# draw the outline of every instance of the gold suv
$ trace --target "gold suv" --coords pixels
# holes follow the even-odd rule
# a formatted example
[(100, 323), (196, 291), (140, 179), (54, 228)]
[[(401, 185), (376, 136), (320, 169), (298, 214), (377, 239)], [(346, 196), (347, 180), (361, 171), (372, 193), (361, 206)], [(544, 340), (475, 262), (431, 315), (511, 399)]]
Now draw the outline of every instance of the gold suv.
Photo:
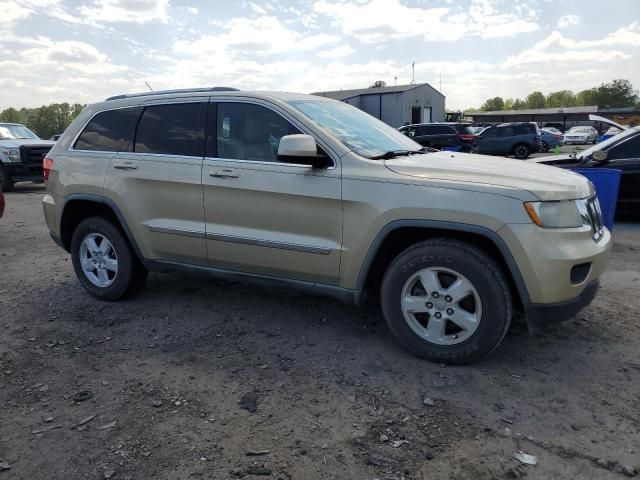
[(42, 203), (52, 238), (71, 254), (76, 277), (87, 291), (103, 300), (116, 300), (141, 288), (149, 272), (179, 270), (200, 271), (241, 281), (265, 281), (326, 294), (357, 304), (377, 295), (390, 329), (405, 347), (424, 358), (447, 363), (470, 362), (498, 346), (508, 329), (514, 309), (524, 312), (531, 329), (572, 317), (594, 299), (611, 245), (610, 231), (603, 227), (599, 204), (592, 185), (581, 175), (556, 168), (508, 159), (427, 150), (387, 125), (346, 103), (301, 94), (254, 92), (217, 88), (116, 96), (85, 108), (43, 161), (47, 192)]

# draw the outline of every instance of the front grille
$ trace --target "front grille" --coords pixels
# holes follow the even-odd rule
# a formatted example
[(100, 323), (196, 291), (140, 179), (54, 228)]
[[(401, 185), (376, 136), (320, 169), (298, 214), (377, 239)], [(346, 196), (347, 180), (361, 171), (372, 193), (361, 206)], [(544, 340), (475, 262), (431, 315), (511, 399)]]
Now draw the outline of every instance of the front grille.
[(599, 241), (602, 237), (604, 232), (604, 225), (603, 220), (602, 213), (599, 201), (596, 195), (587, 200), (587, 211), (592, 230), (592, 235), (595, 241)]
[(20, 152), (21, 162), (25, 164), (32, 165), (42, 165), (43, 157), (48, 153), (51, 148), (50, 144), (45, 146), (42, 145), (22, 145), (20, 148)]

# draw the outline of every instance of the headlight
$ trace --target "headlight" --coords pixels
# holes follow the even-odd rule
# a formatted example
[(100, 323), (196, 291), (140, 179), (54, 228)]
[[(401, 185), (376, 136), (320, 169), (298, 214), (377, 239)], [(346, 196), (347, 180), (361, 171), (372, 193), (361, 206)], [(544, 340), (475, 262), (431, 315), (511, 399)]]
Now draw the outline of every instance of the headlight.
[(541, 227), (550, 228), (574, 228), (586, 225), (591, 226), (587, 209), (587, 199), (578, 199), (580, 200), (536, 202), (526, 202), (524, 205), (527, 212), (534, 223)]
[(3, 149), (2, 152), (3, 153), (6, 160), (4, 161), (9, 162), (19, 162), (21, 161), (20, 156), (20, 150), (18, 149)]

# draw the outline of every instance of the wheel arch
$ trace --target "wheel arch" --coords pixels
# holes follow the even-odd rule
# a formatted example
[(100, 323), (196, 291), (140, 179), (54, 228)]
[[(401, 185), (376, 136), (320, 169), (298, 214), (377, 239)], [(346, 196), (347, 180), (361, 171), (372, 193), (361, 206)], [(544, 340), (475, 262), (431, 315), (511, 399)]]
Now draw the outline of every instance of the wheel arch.
[(113, 222), (124, 234), (140, 260), (143, 261), (143, 257), (122, 213), (116, 204), (111, 200), (103, 196), (87, 194), (71, 194), (65, 198), (60, 221), (60, 237), (63, 248), (70, 253), (71, 247), (71, 240), (74, 231), (81, 221), (91, 216), (99, 216), (107, 219)]
[(396, 220), (386, 225), (378, 234), (370, 246), (358, 276), (356, 291), (363, 292), (357, 297), (361, 303), (366, 297), (363, 293), (367, 291), (379, 291), (382, 278), (388, 266), (397, 255), (416, 242), (430, 238), (443, 237), (456, 238), (473, 244), (485, 250), (495, 258), (507, 277), (514, 296), (514, 305), (521, 310), (531, 301), (523, 278), (518, 266), (505, 241), (494, 231), (488, 228), (475, 225), (453, 222), (429, 220)]

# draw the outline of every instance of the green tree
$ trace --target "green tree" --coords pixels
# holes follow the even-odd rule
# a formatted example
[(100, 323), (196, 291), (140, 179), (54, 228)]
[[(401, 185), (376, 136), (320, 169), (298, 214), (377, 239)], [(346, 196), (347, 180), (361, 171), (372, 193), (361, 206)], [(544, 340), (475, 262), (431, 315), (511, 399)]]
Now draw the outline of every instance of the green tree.
[(0, 113), (0, 121), (10, 123), (20, 123), (21, 118), (19, 112), (14, 108), (11, 107), (1, 112)]
[(596, 104), (600, 107), (608, 108), (623, 107), (630, 107), (635, 105), (639, 99), (638, 92), (634, 90), (630, 80), (618, 79), (608, 83), (603, 83), (595, 89), (596, 91)]
[(504, 100), (504, 110), (513, 110), (514, 99), (512, 98), (508, 98)]
[(546, 108), (546, 99), (544, 95), (538, 91), (534, 91), (526, 97), (526, 103), (528, 108), (533, 109), (539, 109)]
[(576, 96), (571, 90), (560, 90), (562, 91), (551, 92), (547, 97), (547, 108), (556, 108), (569, 107), (576, 106), (577, 101)]
[(597, 88), (590, 88), (592, 89), (583, 90), (579, 92), (576, 96), (576, 102), (578, 106), (584, 106), (597, 105)]
[(481, 110), (484, 111), (494, 111), (503, 110), (504, 108), (504, 100), (500, 97), (495, 97), (491, 99), (489, 99), (481, 106)]
[(36, 108), (22, 108), (18, 110), (11, 108), (6, 109), (0, 113), (0, 121), (24, 124), (36, 133), (42, 138), (48, 138), (55, 134), (61, 134), (80, 113), (85, 106), (78, 104), (70, 105), (67, 103), (53, 104)]
[(378, 80), (374, 82), (369, 88), (379, 88), (384, 87), (387, 85), (385, 81), (381, 80)]
[(513, 109), (516, 110), (521, 110), (527, 108), (527, 107), (526, 103), (522, 100), (518, 98), (518, 99), (515, 100), (513, 104)]

